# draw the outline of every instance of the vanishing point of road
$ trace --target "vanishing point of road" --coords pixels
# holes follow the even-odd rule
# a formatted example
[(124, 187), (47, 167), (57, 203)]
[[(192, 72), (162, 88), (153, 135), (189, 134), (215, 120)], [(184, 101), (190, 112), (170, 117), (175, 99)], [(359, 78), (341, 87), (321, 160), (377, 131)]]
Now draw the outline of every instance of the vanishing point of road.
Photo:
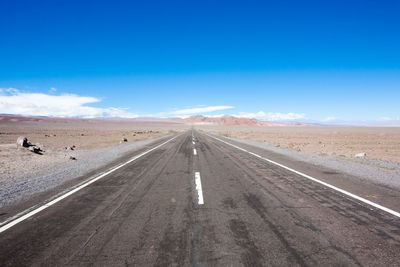
[[(80, 184), (75, 190), (32, 209), (4, 225), (0, 234), (0, 266), (7, 266), (161, 266), (389, 266), (400, 265), (400, 219), (396, 214), (400, 208), (400, 193), (392, 189), (349, 178), (344, 174), (312, 165), (294, 161), (261, 149), (241, 144), (229, 139), (217, 138), (196, 130), (190, 130), (184, 133), (164, 139), (130, 155), (131, 160), (121, 161), (119, 166), (89, 182)], [(303, 172), (324, 182), (352, 193), (347, 194), (305, 177)], [(373, 206), (350, 195), (368, 198), (378, 205)], [(286, 168), (262, 159), (265, 157), (290, 167)], [(381, 205), (393, 213), (382, 210)], [(292, 168), (302, 173), (293, 172)]]

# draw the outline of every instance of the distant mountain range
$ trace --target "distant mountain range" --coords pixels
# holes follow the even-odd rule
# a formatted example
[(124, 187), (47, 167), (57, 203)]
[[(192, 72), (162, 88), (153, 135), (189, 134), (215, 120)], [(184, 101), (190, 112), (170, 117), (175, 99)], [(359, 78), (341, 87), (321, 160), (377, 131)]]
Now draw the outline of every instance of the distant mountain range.
[(261, 126), (282, 126), (283, 124), (268, 122), (261, 121), (253, 118), (243, 118), (227, 115), (222, 116), (218, 117), (210, 117), (199, 115), (195, 115), (197, 116), (193, 116), (186, 118), (182, 119), (178, 119), (181, 121), (188, 124), (207, 125), (231, 125), (229, 126), (236, 125)]
[(222, 116), (218, 117), (210, 117), (199, 115), (193, 116), (186, 118), (160, 118), (144, 117), (131, 119), (115, 118), (95, 118), (91, 119), (87, 118), (66, 118), (50, 117), (28, 116), (23, 116), (8, 114), (0, 114), (0, 123), (11, 122), (11, 123), (22, 122), (45, 122), (62, 122), (66, 123), (70, 121), (88, 121), (100, 123), (102, 121), (138, 121), (157, 122), (180, 123), (188, 124), (207, 125), (224, 125), (231, 126), (236, 125), (259, 126), (282, 126), (286, 124), (267, 122), (262, 121), (252, 118), (243, 118), (227, 115)]
[(185, 118), (163, 118), (149, 117), (127, 118), (64, 118), (40, 116), (24, 116), (9, 114), (0, 114), (0, 124), (8, 122), (12, 123), (21, 122), (62, 122), (64, 123), (76, 121), (86, 121), (92, 123), (100, 123), (103, 121), (138, 121), (151, 123), (153, 122), (174, 123), (198, 125), (220, 125), (233, 126), (237, 125), (256, 126), (346, 126), (353, 126), (392, 127), (400, 127), (400, 120), (363, 121), (340, 121), (340, 120), (325, 122), (311, 120), (297, 121), (277, 121), (275, 122), (263, 121), (253, 118), (245, 118), (226, 115), (216, 117), (212, 117), (200, 115), (197, 115)]

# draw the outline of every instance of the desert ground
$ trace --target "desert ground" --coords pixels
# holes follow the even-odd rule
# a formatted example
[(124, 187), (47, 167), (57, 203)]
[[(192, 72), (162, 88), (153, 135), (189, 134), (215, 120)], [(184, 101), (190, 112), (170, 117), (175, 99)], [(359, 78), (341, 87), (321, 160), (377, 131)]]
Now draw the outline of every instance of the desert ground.
[(357, 154), (365, 152), (368, 158), (400, 163), (400, 127), (389, 128), (377, 127), (331, 127), (325, 126), (321, 127), (313, 126), (289, 126), (267, 127), (233, 126), (222, 126), (202, 125), (197, 127), (205, 131), (214, 132), (223, 136), (241, 139), (247, 139), (272, 144), (278, 147), (287, 148), (296, 151), (316, 154), (322, 156), (334, 155), (349, 158), (353, 158)]
[(133, 142), (155, 138), (180, 131), (188, 127), (184, 125), (170, 122), (153, 122), (125, 120), (104, 120), (54, 119), (32, 120), (25, 120), (24, 116), (20, 119), (15, 117), (7, 120), (0, 120), (0, 144), (14, 144), (19, 136), (26, 136), (28, 140), (34, 144), (40, 144), (51, 149), (62, 149), (73, 146), (77, 149), (93, 149), (114, 146), (120, 142), (124, 137), (129, 142)]

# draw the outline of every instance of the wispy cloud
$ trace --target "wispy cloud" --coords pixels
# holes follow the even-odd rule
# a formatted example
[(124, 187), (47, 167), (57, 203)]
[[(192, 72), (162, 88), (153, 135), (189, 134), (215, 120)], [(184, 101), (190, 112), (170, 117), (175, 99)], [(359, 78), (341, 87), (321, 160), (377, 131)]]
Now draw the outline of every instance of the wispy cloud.
[(328, 117), (327, 117), (322, 120), (323, 122), (327, 122), (339, 120), (337, 119), (339, 118), (332, 116)]
[(266, 119), (268, 115), (263, 111), (258, 111), (260, 112), (252, 113), (244, 112), (240, 112), (237, 114), (233, 116), (235, 116), (245, 118), (251, 118), (262, 119)]
[(305, 114), (293, 113), (275, 113), (271, 112), (267, 113), (263, 111), (261, 111), (254, 113), (240, 112), (236, 115), (233, 115), (238, 117), (253, 118), (264, 120), (273, 121), (287, 121), (303, 119), (305, 118)]
[(291, 113), (271, 113), (271, 112), (267, 114), (267, 120), (274, 121), (286, 121), (303, 119), (305, 118), (305, 114)]
[(73, 94), (65, 94), (59, 95), (39, 93), (31, 93), (21, 92), (17, 89), (13, 88), (2, 88), (0, 91), (0, 113), (39, 116), (68, 117), (80, 117), (84, 118), (107, 117), (134, 118), (139, 116), (129, 112), (125, 109), (112, 107), (102, 108), (88, 106), (88, 104), (97, 103), (101, 101), (101, 100), (95, 97), (85, 96), (81, 96)]
[(206, 106), (208, 107), (191, 108), (187, 109), (183, 109), (170, 112), (169, 113), (169, 114), (174, 115), (185, 115), (198, 114), (211, 112), (223, 110), (233, 109), (235, 107), (231, 106)]

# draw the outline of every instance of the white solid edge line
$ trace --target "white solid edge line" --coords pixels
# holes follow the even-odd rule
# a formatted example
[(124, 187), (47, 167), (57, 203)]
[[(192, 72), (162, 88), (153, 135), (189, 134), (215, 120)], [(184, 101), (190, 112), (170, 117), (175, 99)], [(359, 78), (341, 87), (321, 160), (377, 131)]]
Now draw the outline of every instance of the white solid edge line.
[(132, 158), (126, 162), (121, 164), (102, 174), (94, 178), (90, 178), (89, 181), (85, 182), (77, 187), (58, 197), (46, 203), (39, 207), (32, 210), (32, 208), (28, 209), (26, 215), (24, 211), (18, 214), (25, 214), (16, 218), (16, 216), (12, 217), (1, 223), (0, 232), (1, 233), (21, 222), (27, 219), (45, 209), (55, 204), (65, 198), (84, 188), (102, 178), (113, 172), (130, 163), (141, 157), (162, 146), (176, 138), (181, 135), (178, 135), (157, 146), (142, 153)]
[(237, 146), (218, 138), (211, 135), (206, 134), (206, 135), (222, 142), (236, 148), (240, 150), (248, 153), (254, 156), (269, 162), (292, 172), (302, 176), (313, 181), (321, 184), (327, 187), (337, 191), (358, 200), (369, 205), (398, 217), (400, 217), (400, 213), (363, 198), (342, 189), (327, 183), (319, 180), (313, 177), (293, 169), (288, 167), (284, 165), (266, 158), (242, 148)]
[(193, 151), (194, 155), (197, 155), (197, 151), (194, 147)]
[(199, 205), (203, 205), (204, 203), (203, 195), (202, 190), (202, 186), (201, 181), (200, 172), (195, 172), (195, 179), (196, 189), (198, 193), (198, 203)]

